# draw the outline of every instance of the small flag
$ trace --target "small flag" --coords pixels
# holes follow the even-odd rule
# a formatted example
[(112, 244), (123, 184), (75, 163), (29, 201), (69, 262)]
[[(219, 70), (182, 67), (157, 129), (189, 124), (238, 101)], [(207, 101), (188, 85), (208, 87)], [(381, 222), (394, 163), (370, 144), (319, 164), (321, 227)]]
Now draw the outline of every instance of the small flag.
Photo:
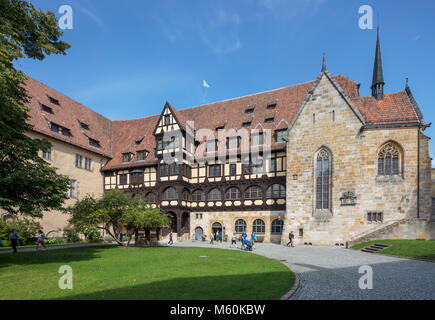
[(205, 88), (209, 88), (210, 87), (206, 81), (204, 79), (203, 82), (203, 87)]

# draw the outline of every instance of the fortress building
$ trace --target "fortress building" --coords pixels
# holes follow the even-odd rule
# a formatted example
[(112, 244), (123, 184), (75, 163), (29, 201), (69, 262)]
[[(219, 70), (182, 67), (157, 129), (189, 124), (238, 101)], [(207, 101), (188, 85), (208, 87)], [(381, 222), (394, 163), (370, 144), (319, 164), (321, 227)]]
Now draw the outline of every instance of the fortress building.
[[(297, 243), (332, 245), (341, 245), (363, 239), (382, 238), (435, 238), (431, 194), (431, 159), (429, 153), (429, 139), (424, 133), (427, 125), (407, 82), (403, 92), (385, 93), (379, 38), (378, 34), (373, 75), (371, 96), (360, 97), (358, 83), (343, 75), (331, 75), (327, 69), (325, 59), (316, 80), (260, 93), (180, 110), (166, 102), (161, 114), (133, 120), (111, 121), (30, 77), (26, 86), (30, 97), (30, 121), (33, 126), (32, 137), (48, 139), (53, 145), (51, 151), (40, 155), (71, 178), (71, 187), (69, 204), (88, 193), (98, 196), (105, 191), (118, 188), (136, 197), (146, 198), (151, 205), (173, 215), (172, 228), (181, 240), (221, 231), (230, 237), (233, 233), (254, 232), (268, 242), (285, 243), (290, 231), (294, 231)], [(42, 223), (47, 232), (66, 225), (67, 216), (57, 212), (45, 213)], [(169, 230), (162, 230), (164, 237)]]

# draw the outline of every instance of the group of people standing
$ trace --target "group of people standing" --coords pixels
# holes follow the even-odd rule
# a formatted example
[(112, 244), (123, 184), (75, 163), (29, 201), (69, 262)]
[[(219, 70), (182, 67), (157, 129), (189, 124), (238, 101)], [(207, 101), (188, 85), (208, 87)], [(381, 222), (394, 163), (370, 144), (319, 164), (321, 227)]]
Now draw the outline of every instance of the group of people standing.
[(210, 239), (210, 244), (214, 244), (213, 243), (215, 240), (218, 244), (222, 244), (222, 232), (217, 231), (217, 232), (211, 234)]

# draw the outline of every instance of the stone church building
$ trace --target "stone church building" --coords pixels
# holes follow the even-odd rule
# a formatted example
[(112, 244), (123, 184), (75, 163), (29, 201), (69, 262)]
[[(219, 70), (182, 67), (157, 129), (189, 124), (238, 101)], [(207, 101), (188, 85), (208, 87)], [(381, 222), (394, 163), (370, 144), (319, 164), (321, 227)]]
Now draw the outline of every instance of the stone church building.
[[(27, 83), (32, 130), (29, 135), (50, 140), (53, 145), (49, 153), (40, 155), (72, 179), (69, 204), (89, 193), (99, 196), (108, 189), (123, 189), (133, 197), (145, 198), (149, 204), (173, 216), (171, 229), (178, 234), (177, 240), (209, 238), (211, 233), (220, 232), (227, 235), (255, 232), (264, 241), (286, 244), (290, 230), (295, 233), (296, 244), (343, 245), (363, 240), (385, 238), (435, 239), (435, 217), (432, 213), (431, 180), (431, 160), (429, 152), (429, 138), (423, 132), (428, 127), (407, 82), (404, 91), (385, 94), (379, 38), (378, 34), (372, 85), (372, 96), (360, 97), (358, 83), (341, 74), (333, 76), (328, 72), (324, 58), (322, 68), (315, 80), (257, 94), (179, 110), (166, 102), (161, 114), (133, 120), (111, 121), (30, 77)], [(42, 221), (46, 232), (64, 227), (68, 217), (56, 212), (49, 212)], [(162, 231), (162, 237), (169, 233), (167, 228)]]

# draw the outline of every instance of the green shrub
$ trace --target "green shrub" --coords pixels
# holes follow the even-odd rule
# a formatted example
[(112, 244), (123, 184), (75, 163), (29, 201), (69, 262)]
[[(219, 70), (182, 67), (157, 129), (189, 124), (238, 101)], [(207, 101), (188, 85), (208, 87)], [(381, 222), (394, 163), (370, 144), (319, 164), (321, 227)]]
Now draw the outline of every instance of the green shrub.
[(54, 244), (56, 243), (56, 239), (54, 238), (46, 238), (45, 240), (45, 244)]
[[(19, 246), (31, 244), (35, 244), (37, 237), (37, 231), (42, 229), (40, 223), (27, 218), (15, 218), (6, 222), (0, 219), (0, 237), (4, 240), (9, 239), (12, 228), (16, 230), (19, 236), (18, 241)], [(10, 241), (5, 241), (4, 245), (10, 245)]]
[(63, 229), (63, 233), (64, 237), (68, 243), (80, 242), (81, 240), (79, 236), (79, 229), (73, 226), (68, 226)]
[(87, 240), (90, 242), (98, 242), (103, 241), (100, 230), (96, 225), (83, 225), (81, 228), (81, 234), (82, 232), (85, 236), (86, 240)]

